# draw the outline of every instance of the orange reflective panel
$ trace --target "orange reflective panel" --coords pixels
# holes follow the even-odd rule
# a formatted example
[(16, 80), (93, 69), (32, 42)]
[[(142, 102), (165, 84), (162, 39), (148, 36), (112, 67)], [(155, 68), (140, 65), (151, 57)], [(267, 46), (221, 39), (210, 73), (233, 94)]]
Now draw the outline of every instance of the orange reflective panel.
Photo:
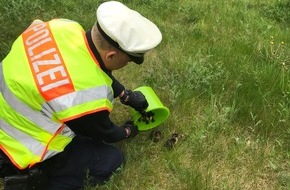
[(44, 98), (47, 101), (51, 100), (55, 98), (69, 93), (74, 91), (74, 87), (73, 84), (58, 48), (51, 31), (48, 23), (42, 23), (32, 24), (22, 35), (23, 42), (34, 80), (39, 92)]

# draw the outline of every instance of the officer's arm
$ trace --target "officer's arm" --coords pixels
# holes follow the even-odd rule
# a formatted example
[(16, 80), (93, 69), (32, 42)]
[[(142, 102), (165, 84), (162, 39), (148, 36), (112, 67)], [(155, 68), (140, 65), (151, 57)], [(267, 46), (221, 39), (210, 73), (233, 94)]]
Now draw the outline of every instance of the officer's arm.
[(127, 131), (122, 127), (120, 127), (116, 125), (110, 120), (108, 111), (103, 111), (99, 112), (83, 116), (79, 118), (66, 122), (69, 128), (70, 128), (78, 135), (86, 136), (91, 138), (96, 141), (115, 142), (125, 139), (127, 135)]
[(112, 86), (114, 93), (114, 98), (116, 98), (120, 96), (122, 96), (123, 92), (124, 94), (125, 89), (124, 85), (121, 84), (112, 74), (113, 73), (107, 73), (110, 77), (112, 80)]

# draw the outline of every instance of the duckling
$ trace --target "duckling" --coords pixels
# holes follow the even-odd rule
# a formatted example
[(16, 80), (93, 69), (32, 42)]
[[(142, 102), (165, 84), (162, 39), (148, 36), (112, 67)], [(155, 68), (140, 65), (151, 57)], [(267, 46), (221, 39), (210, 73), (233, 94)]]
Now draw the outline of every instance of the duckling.
[(155, 141), (155, 143), (160, 141), (160, 140), (163, 136), (161, 132), (162, 131), (157, 130), (153, 130), (153, 132), (152, 130), (150, 134), (150, 138), (154, 143)]
[(184, 135), (176, 133), (173, 133), (171, 137), (171, 138), (166, 141), (165, 146), (166, 147), (169, 149), (172, 149), (178, 141), (179, 139), (184, 137)]
[(145, 124), (149, 124), (151, 122), (155, 122), (155, 120), (153, 116), (156, 115), (152, 112), (147, 112), (146, 115), (141, 116), (138, 120), (140, 123), (141, 121), (147, 123)]
[(169, 149), (172, 149), (177, 142), (179, 140), (176, 138), (171, 138), (167, 140), (165, 144), (165, 147)]

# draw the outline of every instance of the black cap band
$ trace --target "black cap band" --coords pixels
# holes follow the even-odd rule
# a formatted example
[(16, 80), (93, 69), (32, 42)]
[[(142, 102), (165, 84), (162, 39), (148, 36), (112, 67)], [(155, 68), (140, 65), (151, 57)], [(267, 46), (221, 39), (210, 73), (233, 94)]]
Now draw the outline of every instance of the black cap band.
[(144, 60), (144, 54), (142, 53), (134, 53), (134, 55), (133, 55), (128, 52), (127, 52), (120, 47), (118, 43), (108, 36), (101, 28), (98, 22), (97, 21), (96, 27), (97, 25), (98, 30), (103, 37), (104, 37), (106, 41), (116, 48), (125, 53), (129, 56), (131, 60), (137, 64), (142, 64)]

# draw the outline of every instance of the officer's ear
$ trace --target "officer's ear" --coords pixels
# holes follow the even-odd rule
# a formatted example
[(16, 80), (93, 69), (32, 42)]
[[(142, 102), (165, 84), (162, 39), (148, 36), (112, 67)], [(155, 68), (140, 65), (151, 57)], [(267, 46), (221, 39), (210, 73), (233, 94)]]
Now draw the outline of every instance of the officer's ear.
[(106, 60), (109, 62), (110, 62), (114, 61), (115, 57), (116, 59), (117, 51), (111, 50), (112, 51), (108, 51), (105, 56)]

